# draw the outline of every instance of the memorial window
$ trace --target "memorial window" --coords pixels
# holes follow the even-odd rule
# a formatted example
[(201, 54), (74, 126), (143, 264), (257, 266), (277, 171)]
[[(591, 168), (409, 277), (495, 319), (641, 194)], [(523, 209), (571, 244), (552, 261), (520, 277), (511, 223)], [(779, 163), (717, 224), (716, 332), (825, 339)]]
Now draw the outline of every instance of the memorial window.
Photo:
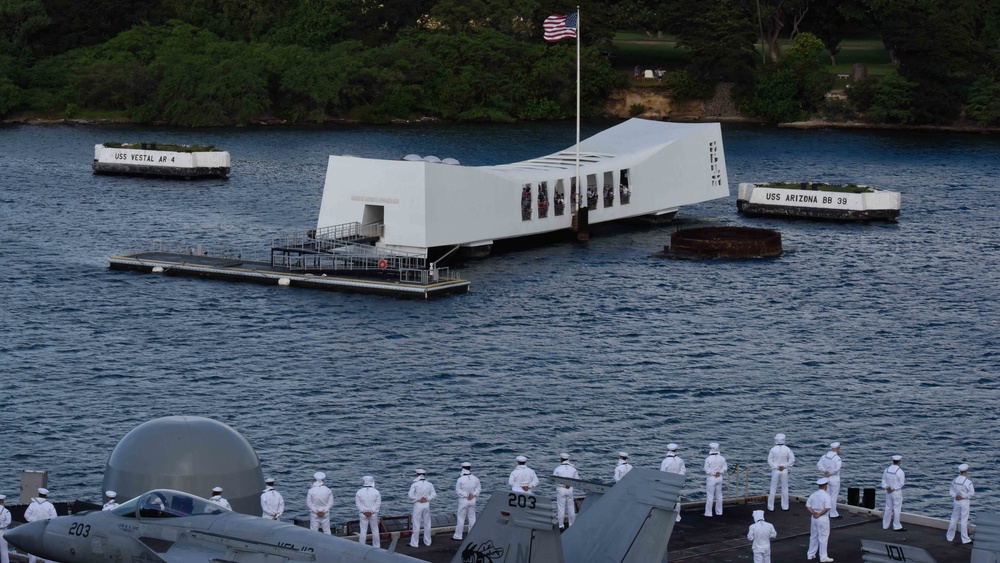
[(587, 208), (594, 211), (597, 207), (599, 197), (598, 194), (597, 179), (596, 175), (592, 174), (587, 176)]
[(538, 187), (537, 201), (538, 215), (539, 219), (547, 217), (549, 202), (547, 182), (539, 182)]
[(522, 221), (531, 220), (532, 208), (532, 190), (530, 182), (523, 185), (521, 197), (521, 211)]
[(630, 169), (623, 169), (620, 171), (619, 184), (619, 197), (621, 205), (625, 205), (630, 203), (631, 188), (630, 183)]
[(613, 172), (608, 171), (603, 174), (603, 193), (604, 207), (606, 208), (614, 206), (615, 194)]
[(565, 201), (563, 180), (560, 179), (556, 181), (554, 193), (554, 212), (555, 216), (560, 216), (564, 214), (565, 208)]

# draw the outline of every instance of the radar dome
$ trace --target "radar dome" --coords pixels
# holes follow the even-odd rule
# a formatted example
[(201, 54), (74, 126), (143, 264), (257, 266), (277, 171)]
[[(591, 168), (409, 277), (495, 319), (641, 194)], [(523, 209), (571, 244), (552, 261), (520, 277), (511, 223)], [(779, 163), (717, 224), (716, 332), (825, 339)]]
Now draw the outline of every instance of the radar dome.
[(212, 496), (212, 487), (223, 487), (223, 497), (229, 501), (234, 511), (249, 514), (260, 514), (259, 496), (263, 487), (263, 475), (258, 455), (248, 441), (238, 432), (229, 426), (216, 420), (195, 416), (168, 416), (143, 423), (124, 436), (110, 455), (106, 467), (101, 491), (116, 490), (120, 503), (156, 488), (174, 489), (206, 498)]

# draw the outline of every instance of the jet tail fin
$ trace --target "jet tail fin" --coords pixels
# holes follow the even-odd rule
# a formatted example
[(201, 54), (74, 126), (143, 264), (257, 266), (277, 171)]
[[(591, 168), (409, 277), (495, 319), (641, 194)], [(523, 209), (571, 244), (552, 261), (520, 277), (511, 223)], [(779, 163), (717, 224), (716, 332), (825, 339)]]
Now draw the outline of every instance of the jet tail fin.
[(935, 559), (924, 549), (912, 546), (871, 540), (862, 539), (863, 562), (868, 563), (895, 563), (901, 561), (916, 563), (936, 563)]
[(510, 563), (548, 562), (561, 563), (564, 559), (560, 535), (556, 527), (553, 498), (506, 491), (498, 491), (493, 493), (485, 508), (479, 516), (475, 525), (469, 532), (451, 563), (475, 562)]
[(663, 561), (676, 516), (674, 509), (685, 478), (681, 475), (643, 468), (634, 468), (578, 517), (574, 524), (562, 534), (565, 561), (580, 561), (628, 563)]

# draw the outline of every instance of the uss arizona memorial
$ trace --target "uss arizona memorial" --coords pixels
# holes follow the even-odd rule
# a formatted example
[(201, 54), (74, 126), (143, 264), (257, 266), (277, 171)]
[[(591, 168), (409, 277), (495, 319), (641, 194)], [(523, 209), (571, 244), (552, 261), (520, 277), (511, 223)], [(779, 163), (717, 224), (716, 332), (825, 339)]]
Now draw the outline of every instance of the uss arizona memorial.
[[(400, 160), (369, 159), (350, 156), (330, 156), (317, 225), (317, 234), (337, 225), (359, 224), (362, 230), (376, 233), (376, 246), (392, 252), (412, 253), (427, 257), (432, 248), (447, 251), (459, 248), (484, 254), (496, 241), (573, 229), (586, 230), (586, 225), (639, 217), (670, 219), (681, 206), (730, 196), (719, 123), (683, 124), (631, 119), (580, 142), (578, 173), (576, 145), (551, 155), (515, 163), (487, 166), (464, 166), (455, 161), (412, 155)], [(577, 177), (586, 189), (577, 192)]]

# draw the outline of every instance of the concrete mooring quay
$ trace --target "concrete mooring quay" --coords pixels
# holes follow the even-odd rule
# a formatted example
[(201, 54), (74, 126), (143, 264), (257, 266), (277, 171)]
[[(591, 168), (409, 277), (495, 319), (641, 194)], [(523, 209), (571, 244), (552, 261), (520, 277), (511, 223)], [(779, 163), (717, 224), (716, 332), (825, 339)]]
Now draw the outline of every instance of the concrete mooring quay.
[(356, 267), (332, 270), (328, 273), (316, 273), (267, 261), (244, 260), (239, 258), (207, 255), (195, 252), (187, 253), (159, 251), (147, 251), (114, 256), (109, 259), (109, 267), (113, 270), (127, 270), (168, 275), (285, 286), (425, 299), (449, 294), (469, 292), (470, 282), (453, 276), (448, 269), (406, 270), (390, 267), (386, 258), (377, 258), (371, 268)]

